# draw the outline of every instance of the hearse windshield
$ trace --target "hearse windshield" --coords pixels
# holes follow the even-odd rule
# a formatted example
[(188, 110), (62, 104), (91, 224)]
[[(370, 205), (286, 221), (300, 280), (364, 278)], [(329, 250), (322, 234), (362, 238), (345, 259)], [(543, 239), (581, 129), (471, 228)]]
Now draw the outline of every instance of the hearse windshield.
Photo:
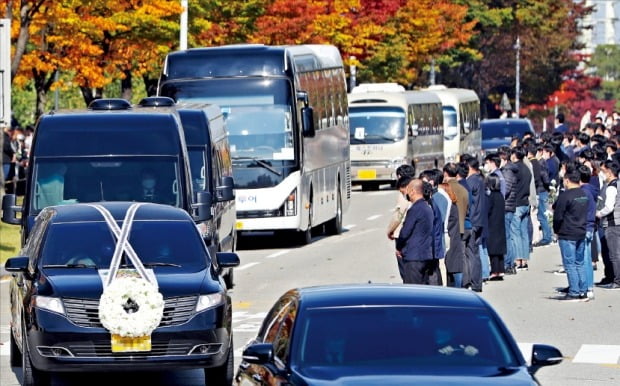
[(350, 127), (350, 141), (352, 145), (361, 144), (388, 144), (403, 140), (405, 136), (405, 126), (406, 118), (405, 113), (401, 108), (393, 107), (350, 107), (349, 111)]
[(162, 86), (160, 94), (171, 97), (180, 102), (190, 102), (216, 104), (220, 106), (224, 115), (229, 139), (236, 188), (253, 188), (275, 186), (287, 176), (298, 163), (295, 150), (297, 132), (294, 128), (294, 112), (292, 108), (291, 85), (287, 79), (279, 78), (255, 78), (233, 79), (217, 79), (167, 82)]
[[(195, 225), (188, 221), (143, 221), (135, 220), (132, 225), (129, 242), (144, 265), (148, 268), (195, 272), (206, 269), (209, 258), (201, 241)], [(44, 268), (80, 267), (105, 269), (109, 267), (116, 244), (115, 240), (106, 222), (102, 220), (95, 222), (61, 223), (51, 225), (41, 256), (41, 263)], [(134, 268), (126, 257), (123, 261), (123, 267)]]
[(32, 198), (30, 206), (32, 215), (49, 206), (88, 202), (111, 201), (146, 201), (182, 207), (182, 197), (178, 191), (179, 172), (178, 156), (132, 156), (98, 157), (90, 156), (70, 157), (37, 157), (33, 172)]

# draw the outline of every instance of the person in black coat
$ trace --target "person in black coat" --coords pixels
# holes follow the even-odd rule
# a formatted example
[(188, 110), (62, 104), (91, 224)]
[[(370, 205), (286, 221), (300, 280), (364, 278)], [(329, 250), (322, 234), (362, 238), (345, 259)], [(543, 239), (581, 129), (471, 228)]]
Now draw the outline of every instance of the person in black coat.
[(459, 214), (457, 206), (457, 196), (453, 191), (451, 185), (443, 182), (440, 186), (450, 198), (450, 203), (447, 214), (447, 229), (449, 240), (449, 245), (444, 260), (446, 271), (447, 286), (458, 288), (462, 288), (463, 273), (465, 261), (465, 245), (461, 237), (460, 228)]
[(486, 177), (486, 186), (490, 193), (488, 200), (488, 225), (490, 232), (490, 236), (487, 240), (487, 248), (489, 255), (491, 267), (491, 271), (490, 280), (503, 280), (504, 268), (504, 256), (507, 252), (507, 244), (505, 228), (505, 212), (504, 207), (505, 205), (504, 198), (500, 190), (500, 179), (495, 175), (492, 174)]

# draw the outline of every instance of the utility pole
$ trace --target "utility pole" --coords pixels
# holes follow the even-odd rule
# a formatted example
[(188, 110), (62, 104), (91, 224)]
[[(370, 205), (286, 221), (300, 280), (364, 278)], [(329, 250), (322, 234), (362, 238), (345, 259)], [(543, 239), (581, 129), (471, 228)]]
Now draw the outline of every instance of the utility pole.
[(521, 50), (520, 39), (518, 35), (515, 46), (516, 52), (516, 75), (515, 98), (515, 111), (517, 115), (517, 119), (519, 117), (520, 105), (520, 48)]
[(188, 0), (181, 0), (181, 4), (183, 11), (181, 15), (180, 24), (180, 42), (179, 46), (180, 50), (187, 50), (188, 21)]
[(349, 89), (349, 93), (356, 85), (356, 67), (354, 63), (355, 63), (356, 57), (354, 56), (350, 56), (350, 73), (349, 84), (350, 82)]
[(435, 85), (436, 83), (435, 61), (433, 58), (431, 61), (431, 65), (429, 77), (430, 78), (429, 81), (430, 85)]

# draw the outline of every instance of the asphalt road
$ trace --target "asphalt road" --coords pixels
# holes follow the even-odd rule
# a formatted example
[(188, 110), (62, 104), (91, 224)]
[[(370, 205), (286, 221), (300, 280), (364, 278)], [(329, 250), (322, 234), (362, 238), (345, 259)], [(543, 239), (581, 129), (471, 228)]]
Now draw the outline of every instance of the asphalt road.
[[(310, 245), (298, 248), (288, 240), (275, 238), (270, 234), (257, 234), (243, 239), (239, 253), (242, 263), (235, 273), (236, 288), (230, 293), (234, 302), (233, 325), (237, 364), (243, 346), (257, 331), (264, 316), (278, 297), (287, 290), (295, 287), (339, 283), (396, 283), (400, 281), (393, 253), (393, 243), (386, 238), (384, 232), (396, 194), (392, 189), (366, 193), (354, 190), (352, 203), (344, 218), (346, 231), (341, 235), (328, 237), (316, 235)], [(502, 317), (526, 353), (533, 343), (546, 343), (558, 347), (566, 357), (561, 365), (541, 369), (537, 375), (543, 385), (620, 385), (620, 291), (597, 290), (595, 300), (585, 303), (563, 303), (552, 299), (554, 287), (566, 286), (566, 276), (553, 274), (560, 264), (559, 247), (554, 245), (535, 249), (529, 270), (507, 278), (503, 281), (486, 284), (481, 295), (493, 305)], [(153, 385), (204, 385), (203, 372), (199, 370), (170, 372), (129, 374), (124, 373), (78, 374), (54, 376), (54, 385), (81, 385), (94, 379), (103, 384), (127, 384), (132, 381)], [(8, 354), (8, 283), (3, 281), (0, 285), (0, 385), (20, 385), (20, 368), (10, 368)], [(600, 279), (601, 269), (595, 272), (595, 281)]]

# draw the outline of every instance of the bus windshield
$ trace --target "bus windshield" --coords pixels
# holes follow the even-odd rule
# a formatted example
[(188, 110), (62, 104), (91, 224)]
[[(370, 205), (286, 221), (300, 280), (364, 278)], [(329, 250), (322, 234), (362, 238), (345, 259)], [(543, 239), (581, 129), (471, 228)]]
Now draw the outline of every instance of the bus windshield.
[(38, 157), (34, 168), (33, 189), (30, 207), (33, 214), (48, 206), (76, 203), (107, 201), (138, 201), (153, 202), (181, 207), (182, 195), (178, 193), (179, 177), (179, 169), (178, 158), (173, 156), (130, 156), (125, 157), (72, 157), (55, 158)]
[(393, 143), (404, 139), (405, 135), (405, 126), (406, 120), (405, 111), (397, 107), (350, 107), (349, 111), (350, 127), (350, 140), (351, 144), (382, 144)]
[(191, 102), (215, 104), (220, 106), (224, 115), (229, 137), (232, 160), (251, 160), (274, 161), (278, 164), (294, 163), (295, 159), (294, 145), (295, 141), (295, 130), (293, 130), (293, 114), (290, 82), (286, 79), (254, 79), (228, 79), (217, 79), (168, 82), (163, 85), (160, 94), (171, 97), (180, 102)]

